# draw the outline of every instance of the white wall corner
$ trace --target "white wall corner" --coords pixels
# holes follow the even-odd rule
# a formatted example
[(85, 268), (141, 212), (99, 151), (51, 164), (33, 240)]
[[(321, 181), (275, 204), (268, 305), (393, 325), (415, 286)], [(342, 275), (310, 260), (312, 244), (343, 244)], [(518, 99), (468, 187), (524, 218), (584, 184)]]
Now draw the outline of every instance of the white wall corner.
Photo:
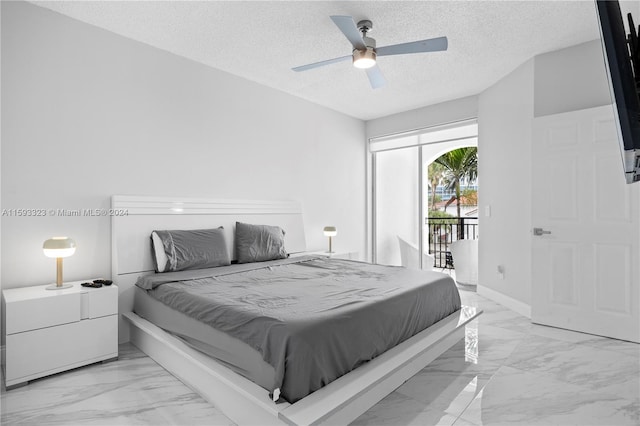
[(530, 319), (531, 319), (531, 306), (523, 302), (503, 294), (497, 291), (484, 286), (478, 285), (477, 288), (477, 292), (478, 294), (504, 306)]

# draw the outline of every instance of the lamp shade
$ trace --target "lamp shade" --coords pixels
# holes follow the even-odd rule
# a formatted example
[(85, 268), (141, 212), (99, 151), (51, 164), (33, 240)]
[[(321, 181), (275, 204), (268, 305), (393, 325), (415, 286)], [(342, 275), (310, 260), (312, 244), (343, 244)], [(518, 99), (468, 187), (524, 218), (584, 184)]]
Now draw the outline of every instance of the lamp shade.
[(336, 227), (332, 226), (327, 226), (325, 227), (324, 228), (324, 235), (330, 237), (336, 236), (337, 235), (337, 231)]
[(43, 249), (45, 256), (52, 258), (61, 258), (68, 257), (74, 254), (76, 247), (75, 241), (73, 239), (66, 237), (53, 237), (47, 240), (43, 244)]

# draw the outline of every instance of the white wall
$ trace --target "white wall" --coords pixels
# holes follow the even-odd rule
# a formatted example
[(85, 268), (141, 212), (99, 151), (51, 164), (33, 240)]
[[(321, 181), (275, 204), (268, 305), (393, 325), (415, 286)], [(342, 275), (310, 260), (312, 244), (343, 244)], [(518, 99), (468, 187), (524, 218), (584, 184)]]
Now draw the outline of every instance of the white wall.
[[(364, 122), (291, 96), (23, 2), (2, 2), (2, 209), (61, 209), (108, 208), (111, 194), (181, 195), (197, 197), (255, 199), (294, 199), (303, 202), (308, 249), (322, 249), (327, 245), (321, 229), (327, 224), (339, 227), (335, 248), (364, 251), (365, 231), (365, 170), (364, 151), (365, 129)], [(110, 276), (110, 221), (108, 217), (47, 217), (2, 217), (2, 286), (6, 288), (52, 282), (56, 263), (42, 255), (42, 241), (54, 235), (69, 235), (77, 241), (77, 254), (65, 260), (65, 279)]]
[(610, 104), (611, 100), (600, 39), (541, 55), (535, 57), (534, 92), (535, 100), (534, 113), (536, 117), (578, 110), (586, 108)]
[[(479, 293), (484, 286), (525, 303), (531, 303), (531, 166), (530, 160), (534, 98), (534, 60), (529, 60), (481, 94), (479, 98), (479, 175), (482, 181), (479, 191)], [(504, 279), (498, 279), (497, 268), (500, 264), (504, 269)], [(484, 215), (488, 206), (491, 211), (491, 217)]]
[(372, 120), (366, 122), (366, 128), (367, 138), (371, 138), (431, 127), (442, 124), (476, 118), (478, 113), (478, 96), (470, 96), (464, 98), (425, 107)]

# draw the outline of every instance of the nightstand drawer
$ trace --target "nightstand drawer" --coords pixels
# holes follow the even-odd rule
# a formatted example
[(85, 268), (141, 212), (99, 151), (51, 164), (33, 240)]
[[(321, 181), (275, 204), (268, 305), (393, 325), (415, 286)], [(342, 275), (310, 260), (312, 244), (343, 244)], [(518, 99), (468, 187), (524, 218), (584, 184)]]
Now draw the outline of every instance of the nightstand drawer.
[[(117, 314), (92, 320), (79, 321), (75, 323), (6, 336), (6, 381), (8, 385), (15, 383), (24, 382), (35, 378), (106, 359), (117, 357)], [(87, 336), (96, 336), (88, 339)]]
[(64, 290), (51, 290), (60, 292), (60, 293), (49, 295), (45, 293), (46, 297), (25, 299), (6, 304), (6, 333), (11, 334), (69, 323), (79, 321), (80, 319), (80, 294), (76, 292), (74, 293), (65, 293)]
[(114, 286), (104, 286), (99, 289), (86, 288), (81, 294), (81, 319), (90, 319), (117, 314), (118, 308), (118, 288)]

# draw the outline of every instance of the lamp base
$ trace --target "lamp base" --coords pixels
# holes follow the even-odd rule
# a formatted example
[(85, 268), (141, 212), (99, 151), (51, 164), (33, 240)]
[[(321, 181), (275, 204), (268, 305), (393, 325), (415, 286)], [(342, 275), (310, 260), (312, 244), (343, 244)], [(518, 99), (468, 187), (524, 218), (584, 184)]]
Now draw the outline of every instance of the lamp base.
[(65, 289), (73, 287), (73, 284), (64, 284), (60, 286), (55, 285), (57, 284), (53, 284), (46, 287), (46, 290), (56, 290)]

